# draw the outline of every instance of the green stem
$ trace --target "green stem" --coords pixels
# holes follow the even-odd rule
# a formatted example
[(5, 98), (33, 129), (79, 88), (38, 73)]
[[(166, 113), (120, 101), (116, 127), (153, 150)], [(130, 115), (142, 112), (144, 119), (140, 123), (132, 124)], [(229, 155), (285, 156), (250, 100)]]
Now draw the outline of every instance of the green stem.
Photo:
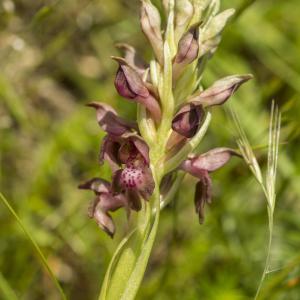
[(0, 198), (3, 203), (7, 208), (15, 219), (29, 240), (40, 258), (42, 263), (47, 271), (54, 284), (59, 292), (61, 296), (61, 299), (65, 300), (67, 299), (63, 290), (61, 286), (55, 276), (53, 272), (48, 264), (46, 257), (45, 257), (40, 248), (36, 242), (15, 211), (11, 206), (7, 200), (1, 192), (0, 194)]
[(261, 278), (254, 300), (258, 299), (260, 292), (267, 274), (270, 266), (271, 250), (273, 234), (273, 213), (269, 207), (268, 208), (269, 226), (269, 233), (268, 244), (267, 253), (264, 270), (262, 274)]
[(159, 215), (159, 208), (153, 220), (151, 212), (152, 211), (151, 201), (158, 207), (159, 205), (159, 185), (157, 181), (156, 188), (152, 200), (149, 202), (145, 202), (143, 210), (139, 212), (137, 228), (128, 235), (121, 243), (117, 249), (112, 259), (108, 269), (103, 283), (101, 292), (99, 296), (99, 300), (117, 300), (124, 299), (129, 300), (134, 299), (142, 280), (152, 248), (158, 227)]

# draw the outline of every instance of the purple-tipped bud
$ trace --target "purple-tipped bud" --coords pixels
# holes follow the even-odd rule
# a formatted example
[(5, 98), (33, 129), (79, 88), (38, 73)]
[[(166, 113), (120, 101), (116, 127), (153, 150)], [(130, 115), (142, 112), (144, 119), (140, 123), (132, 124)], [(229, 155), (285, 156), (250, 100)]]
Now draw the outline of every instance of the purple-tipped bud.
[(139, 75), (131, 66), (127, 64), (125, 60), (121, 58), (113, 57), (119, 64), (119, 68), (115, 80), (115, 85), (116, 89), (120, 95), (126, 98), (137, 102), (145, 106), (152, 116), (157, 123), (161, 117), (161, 110), (159, 105), (157, 101), (151, 93), (142, 79)]
[(87, 106), (92, 107), (96, 109), (98, 123), (101, 128), (108, 133), (114, 135), (119, 136), (125, 133), (125, 132), (129, 132), (133, 129), (137, 130), (137, 124), (133, 122), (126, 121), (126, 120), (118, 116), (116, 112), (112, 107), (107, 104), (102, 103), (98, 102), (92, 102), (88, 104), (87, 105)]
[(179, 39), (186, 30), (189, 24), (194, 12), (194, 9), (192, 3), (188, 0), (177, 0), (175, 3), (175, 36)]
[(115, 84), (116, 89), (120, 95), (128, 99), (135, 99), (136, 97), (140, 97), (147, 98), (150, 94), (147, 88), (138, 73), (129, 65), (128, 65), (126, 61), (120, 58), (113, 57), (119, 64), (119, 68), (116, 75)]
[(149, 41), (152, 47), (156, 57), (159, 63), (163, 66), (163, 40), (161, 32), (161, 21), (160, 14), (157, 8), (152, 4), (150, 0), (142, 0), (142, 3), (140, 13), (140, 21), (142, 30), (145, 35)]
[(187, 33), (186, 32), (180, 40), (178, 46), (178, 50), (177, 54), (174, 59), (173, 68), (173, 79), (176, 80), (182, 73), (185, 69), (186, 66), (191, 63), (195, 60), (197, 59), (199, 51), (199, 32), (198, 25), (195, 25), (197, 26), (193, 26)]
[(182, 64), (186, 65), (191, 63), (192, 62), (197, 58), (199, 50), (199, 42), (198, 44), (199, 33), (198, 26), (194, 26), (196, 27), (193, 27), (180, 39), (178, 47), (178, 52), (175, 58), (174, 62), (178, 64)]
[(202, 106), (203, 105), (196, 105), (193, 103), (188, 103), (183, 106), (175, 116), (172, 122), (172, 129), (181, 135), (185, 137), (190, 138), (194, 136), (198, 130), (200, 125), (203, 118), (204, 112)]
[(244, 83), (253, 78), (253, 76), (249, 74), (245, 75), (235, 75), (226, 77), (219, 80), (215, 82), (212, 86), (205, 90), (197, 93), (192, 96), (188, 101), (196, 103), (201, 104), (206, 107), (209, 106), (220, 105), (227, 101), (240, 86)]

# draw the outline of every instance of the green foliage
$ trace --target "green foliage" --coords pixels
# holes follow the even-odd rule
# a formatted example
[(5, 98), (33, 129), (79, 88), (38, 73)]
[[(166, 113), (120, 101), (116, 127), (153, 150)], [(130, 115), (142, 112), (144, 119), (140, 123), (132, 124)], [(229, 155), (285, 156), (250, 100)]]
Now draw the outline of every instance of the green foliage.
[[(111, 240), (97, 228), (96, 224), (87, 218), (88, 195), (77, 190), (78, 183), (87, 178), (100, 175), (109, 179), (110, 173), (106, 165), (100, 167), (95, 164), (103, 134), (97, 126), (93, 112), (83, 106), (89, 100), (99, 100), (111, 104), (126, 117), (134, 118), (135, 107), (121, 99), (114, 90), (113, 81), (116, 66), (108, 57), (119, 54), (113, 45), (117, 42), (130, 42), (149, 58), (150, 52), (138, 24), (138, 1), (117, 0), (113, 1), (39, 1), (3, 0), (0, 4), (0, 161), (0, 190), (8, 199), (47, 259), (47, 263), (62, 286), (68, 299), (95, 299), (99, 293), (106, 267), (120, 240), (129, 233), (124, 214), (116, 213), (118, 231), (115, 239)], [(218, 78), (235, 73), (253, 73), (255, 80), (241, 88), (230, 100), (253, 147), (268, 144), (269, 109), (273, 98), (279, 104), (282, 115), (281, 141), (287, 142), (279, 146), (279, 153), (276, 204), (270, 265), (260, 295), (260, 299), (298, 299), (300, 291), (299, 271), (300, 221), (299, 216), (300, 178), (299, 127), (300, 64), (299, 59), (300, 33), (299, 0), (273, 1), (223, 0), (223, 9), (234, 7), (238, 13), (225, 30), (220, 46), (203, 75), (205, 87)], [(170, 203), (161, 213), (157, 239), (147, 272), (136, 299), (206, 299), (250, 299), (254, 297), (264, 265), (268, 225), (264, 196), (243, 161), (236, 159), (214, 175), (214, 203), (208, 210), (204, 225), (199, 225), (193, 204), (192, 177), (186, 177), (174, 202)], [(33, 249), (7, 208), (1, 204), (0, 217), (0, 299), (58, 299), (57, 292), (48, 275), (34, 256)], [(199, 150), (203, 152), (215, 146), (235, 146), (235, 132), (223, 108), (215, 108), (208, 135)], [(267, 149), (262, 147), (254, 151), (263, 172), (267, 169)]]

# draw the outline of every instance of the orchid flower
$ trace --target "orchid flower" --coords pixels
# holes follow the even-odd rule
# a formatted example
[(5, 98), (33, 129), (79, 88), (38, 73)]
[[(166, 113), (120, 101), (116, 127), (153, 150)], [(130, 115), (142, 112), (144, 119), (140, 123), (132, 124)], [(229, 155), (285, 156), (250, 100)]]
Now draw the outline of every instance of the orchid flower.
[(233, 155), (238, 156), (240, 155), (232, 149), (228, 148), (215, 148), (203, 154), (199, 155), (192, 155), (186, 160), (181, 164), (180, 168), (195, 177), (199, 179), (199, 180), (196, 186), (195, 195), (194, 199), (196, 211), (198, 214), (200, 223), (203, 223), (204, 219), (204, 207), (206, 203), (211, 204), (212, 192), (212, 181), (209, 175), (209, 173), (213, 172), (222, 167), (228, 162)]

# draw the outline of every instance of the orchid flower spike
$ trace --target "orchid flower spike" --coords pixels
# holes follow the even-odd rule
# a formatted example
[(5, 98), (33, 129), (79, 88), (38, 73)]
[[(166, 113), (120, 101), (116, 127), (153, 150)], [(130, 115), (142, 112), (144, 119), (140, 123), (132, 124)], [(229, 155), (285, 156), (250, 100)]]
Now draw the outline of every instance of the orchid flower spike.
[[(126, 43), (120, 43), (115, 46), (122, 51), (122, 57), (111, 56), (117, 63), (114, 85), (117, 92), (121, 97), (137, 104), (137, 117), (131, 120), (119, 116), (115, 109), (106, 103), (94, 101), (86, 105), (95, 109), (97, 123), (106, 134), (101, 143), (99, 158), (100, 165), (107, 163), (111, 170), (111, 178), (109, 182), (98, 176), (80, 185), (79, 188), (94, 191), (95, 197), (88, 215), (97, 221), (98, 226), (110, 236), (114, 236), (116, 229), (112, 216), (113, 211), (124, 208), (128, 216), (133, 212), (143, 213), (151, 211), (160, 212), (157, 208), (165, 205), (164, 198), (170, 198), (175, 193), (184, 174), (188, 173), (198, 179), (195, 191), (195, 207), (201, 224), (204, 219), (204, 206), (212, 200), (212, 182), (210, 173), (224, 166), (232, 156), (238, 156), (237, 152), (228, 148), (216, 148), (203, 154), (195, 153), (209, 126), (213, 111), (210, 107), (225, 104), (241, 85), (253, 77), (248, 74), (227, 76), (216, 81), (206, 89), (202, 88), (202, 77), (208, 60), (212, 58), (221, 40), (221, 34), (228, 20), (234, 12), (231, 8), (219, 13), (219, 1), (173, 0), (163, 0), (159, 7), (157, 1), (141, 0), (140, 15), (141, 28), (152, 49), (152, 59), (147, 63), (140, 57), (134, 47)], [(151, 231), (154, 226), (147, 224)]]

